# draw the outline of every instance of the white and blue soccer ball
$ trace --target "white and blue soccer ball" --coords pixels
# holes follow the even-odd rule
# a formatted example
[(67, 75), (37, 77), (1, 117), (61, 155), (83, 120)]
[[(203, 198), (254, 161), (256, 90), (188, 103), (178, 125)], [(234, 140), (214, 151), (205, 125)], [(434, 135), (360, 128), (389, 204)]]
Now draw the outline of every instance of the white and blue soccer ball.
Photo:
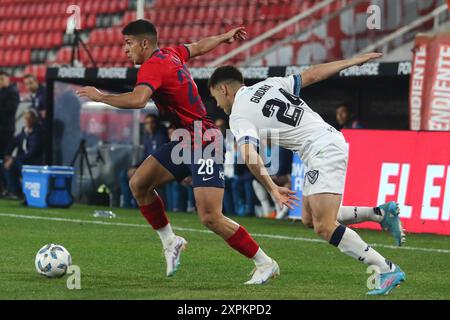
[(36, 271), (40, 274), (45, 276), (49, 278), (55, 278), (62, 277), (66, 273), (68, 268), (72, 263), (70, 254), (67, 249), (60, 245), (56, 244), (47, 244), (38, 251), (36, 255), (35, 262)]

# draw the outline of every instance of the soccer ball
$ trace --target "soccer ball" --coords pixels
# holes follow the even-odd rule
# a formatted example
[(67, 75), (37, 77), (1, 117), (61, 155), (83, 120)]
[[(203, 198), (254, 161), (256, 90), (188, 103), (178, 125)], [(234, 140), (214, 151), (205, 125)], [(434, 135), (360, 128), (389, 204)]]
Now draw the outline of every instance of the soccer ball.
[(40, 274), (45, 276), (49, 278), (55, 278), (62, 277), (66, 273), (68, 268), (71, 264), (71, 257), (69, 252), (63, 246), (56, 244), (47, 244), (38, 251), (36, 255), (35, 262), (36, 271)]

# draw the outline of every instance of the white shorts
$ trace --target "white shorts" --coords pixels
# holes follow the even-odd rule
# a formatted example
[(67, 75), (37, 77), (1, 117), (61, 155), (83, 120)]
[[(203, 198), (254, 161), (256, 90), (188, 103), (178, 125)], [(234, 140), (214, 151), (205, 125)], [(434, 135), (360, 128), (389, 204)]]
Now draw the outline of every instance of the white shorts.
[(303, 195), (307, 196), (315, 194), (324, 193), (343, 194), (344, 190), (346, 173), (348, 160), (348, 145), (344, 139), (334, 139), (329, 144), (321, 148), (320, 151), (315, 154), (304, 161), (305, 166), (306, 166), (303, 190)]

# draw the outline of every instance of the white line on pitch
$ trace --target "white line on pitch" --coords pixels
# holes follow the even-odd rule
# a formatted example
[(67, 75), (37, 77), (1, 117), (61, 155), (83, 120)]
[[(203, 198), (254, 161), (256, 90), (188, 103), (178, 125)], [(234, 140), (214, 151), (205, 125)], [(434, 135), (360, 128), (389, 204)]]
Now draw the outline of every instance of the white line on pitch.
[[(17, 218), (35, 220), (40, 220), (64, 222), (78, 223), (102, 225), (129, 227), (134, 227), (149, 228), (149, 225), (140, 224), (122, 223), (114, 222), (98, 221), (74, 219), (52, 217), (48, 217), (29, 215), (10, 214), (6, 213), (0, 213), (0, 216), (13, 218)], [(284, 240), (318, 243), (327, 243), (320, 239), (298, 237), (294, 237), (270, 234), (266, 234), (252, 233), (253, 236), (257, 237), (273, 239)], [(450, 253), (450, 250), (433, 248), (413, 247), (399, 247), (391, 245), (377, 244), (371, 244), (371, 246), (392, 249), (402, 250), (419, 251), (441, 253)], [(212, 231), (192, 228), (172, 227), (175, 230), (188, 232), (207, 233), (212, 233)]]

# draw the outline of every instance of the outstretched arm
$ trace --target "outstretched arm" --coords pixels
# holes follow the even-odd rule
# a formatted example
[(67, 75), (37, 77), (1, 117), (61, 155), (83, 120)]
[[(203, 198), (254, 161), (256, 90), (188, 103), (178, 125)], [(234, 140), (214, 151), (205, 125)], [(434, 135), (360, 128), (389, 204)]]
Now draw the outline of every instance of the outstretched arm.
[(295, 196), (296, 192), (284, 187), (277, 186), (272, 179), (268, 173), (260, 156), (256, 150), (254, 145), (250, 143), (245, 144), (241, 145), (240, 149), (243, 157), (249, 169), (255, 177), (265, 188), (273, 197), (277, 201), (280, 206), (285, 205), (292, 209), (298, 204), (293, 200), (301, 200)]
[(120, 94), (106, 94), (95, 88), (90, 86), (84, 87), (77, 91), (78, 96), (82, 97), (86, 97), (92, 100), (97, 102), (101, 102), (121, 109), (137, 109), (144, 108), (146, 104), (152, 95), (153, 91), (147, 86), (139, 85), (134, 88), (135, 89), (131, 92)]
[(220, 35), (208, 37), (191, 44), (187, 45), (189, 49), (191, 58), (205, 54), (214, 49), (222, 43), (231, 43), (237, 40), (245, 40), (247, 35), (244, 27), (239, 27), (231, 30), (226, 33)]
[(345, 69), (357, 65), (361, 65), (371, 60), (379, 58), (382, 56), (382, 53), (377, 53), (373, 52), (360, 55), (349, 59), (337, 61), (321, 64), (315, 65), (307, 69), (301, 73), (302, 81), (302, 88), (320, 81), (324, 80)]

